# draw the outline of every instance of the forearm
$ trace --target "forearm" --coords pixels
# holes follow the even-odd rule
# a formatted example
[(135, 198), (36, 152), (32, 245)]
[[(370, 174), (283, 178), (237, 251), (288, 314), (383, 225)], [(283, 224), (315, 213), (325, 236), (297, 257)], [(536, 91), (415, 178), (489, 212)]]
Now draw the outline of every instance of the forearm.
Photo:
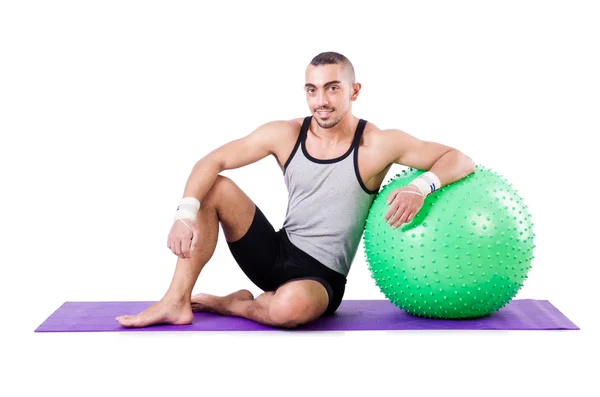
[(462, 179), (475, 171), (475, 165), (471, 158), (467, 156), (458, 150), (452, 149), (439, 158), (428, 171), (436, 175), (439, 179), (441, 186), (435, 187), (438, 188), (448, 185)]
[(433, 163), (429, 170), (413, 180), (409, 185), (413, 185), (425, 197), (444, 186), (451, 184), (469, 175), (475, 170), (475, 166), (472, 160), (458, 150), (452, 149), (440, 156), (438, 160)]
[(201, 201), (202, 201), (214, 184), (219, 174), (222, 170), (221, 163), (213, 157), (209, 155), (198, 161), (194, 166), (189, 176), (184, 189), (183, 197), (193, 197)]

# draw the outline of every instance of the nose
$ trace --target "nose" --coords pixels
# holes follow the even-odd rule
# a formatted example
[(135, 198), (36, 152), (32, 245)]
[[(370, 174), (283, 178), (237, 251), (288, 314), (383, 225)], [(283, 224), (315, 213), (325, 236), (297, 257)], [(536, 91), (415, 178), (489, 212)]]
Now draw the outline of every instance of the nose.
[(324, 92), (320, 90), (317, 93), (316, 102), (318, 106), (318, 108), (327, 107), (328, 103), (328, 99)]

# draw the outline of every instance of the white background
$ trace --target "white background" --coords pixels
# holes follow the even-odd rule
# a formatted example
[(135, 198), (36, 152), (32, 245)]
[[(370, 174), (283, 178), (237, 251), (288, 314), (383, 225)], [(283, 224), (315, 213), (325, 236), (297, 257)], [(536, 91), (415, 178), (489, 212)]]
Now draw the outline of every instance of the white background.
[[(3, 388), (12, 396), (45, 393), (68, 396), (175, 395), (307, 395), (392, 394), (417, 395), (542, 395), (549, 392), (590, 397), (598, 391), (591, 378), (597, 371), (598, 201), (596, 139), (600, 131), (599, 14), (593, 2), (471, 1), (434, 2), (322, 1), (281, 2), (117, 1), (7, 1), (0, 3), (0, 87), (1, 263)], [(363, 88), (352, 112), (382, 128), (399, 128), (422, 139), (442, 142), (458, 149), (509, 179), (523, 196), (534, 218), (537, 245), (532, 272), (517, 298), (547, 299), (583, 329), (571, 332), (482, 332), (182, 333), (33, 334), (33, 330), (65, 301), (158, 300), (169, 285), (176, 259), (165, 245), (173, 215), (193, 164), (214, 148), (247, 134), (265, 122), (309, 115), (302, 88), (306, 64), (321, 51), (339, 51), (352, 61)], [(250, 166), (225, 172), (258, 204), (276, 228), (282, 225), (287, 203), (282, 174), (271, 157)], [(236, 266), (221, 234), (216, 253), (201, 275), (194, 291), (224, 294), (243, 287), (259, 293)], [(383, 298), (367, 271), (362, 243), (347, 284), (346, 299)], [(402, 168), (395, 165), (389, 178)]]

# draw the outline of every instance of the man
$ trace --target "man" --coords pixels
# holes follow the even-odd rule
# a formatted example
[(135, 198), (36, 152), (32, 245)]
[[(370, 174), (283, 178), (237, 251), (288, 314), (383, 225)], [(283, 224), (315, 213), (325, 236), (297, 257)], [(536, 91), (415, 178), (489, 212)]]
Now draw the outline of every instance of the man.
[[(217, 148), (196, 163), (187, 182), (166, 245), (179, 257), (171, 284), (163, 298), (139, 314), (119, 316), (116, 320), (125, 327), (142, 327), (158, 323), (191, 324), (194, 311), (208, 311), (247, 318), (272, 327), (293, 328), (335, 312), (342, 300), (348, 273), (358, 247), (369, 209), (388, 171), (394, 163), (428, 171), (407, 186), (393, 191), (387, 199), (389, 209), (384, 217), (393, 228), (412, 220), (423, 204), (427, 194), (467, 176), (475, 170), (472, 160), (457, 150), (438, 143), (422, 141), (400, 130), (381, 130), (371, 123), (352, 115), (352, 103), (359, 95), (361, 84), (356, 82), (353, 67), (349, 60), (339, 53), (327, 52), (316, 56), (307, 67), (305, 74), (305, 93), (312, 116), (292, 120), (268, 122), (248, 135)], [(283, 226), (277, 232), (250, 198), (230, 179), (219, 174), (223, 171), (248, 165), (273, 155), (282, 172), (289, 192), (288, 208)], [(232, 254), (246, 275), (264, 292), (255, 298), (249, 290), (240, 290), (225, 296), (202, 294), (191, 296), (192, 289), (202, 269), (211, 257), (216, 247), (220, 223)]]

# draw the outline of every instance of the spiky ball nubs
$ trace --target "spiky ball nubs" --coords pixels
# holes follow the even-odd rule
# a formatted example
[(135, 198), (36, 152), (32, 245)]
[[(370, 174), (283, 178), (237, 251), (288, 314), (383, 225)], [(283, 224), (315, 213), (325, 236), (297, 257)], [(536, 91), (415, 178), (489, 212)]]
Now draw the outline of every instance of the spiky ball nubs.
[(370, 208), (365, 227), (364, 242), (366, 260), (372, 276), (382, 293), (396, 306), (413, 315), (432, 318), (469, 318), (485, 316), (500, 309), (512, 300), (525, 281), (533, 259), (534, 233), (531, 217), (523, 200), (506, 179), (491, 170), (476, 164), (475, 172), (460, 180), (444, 187), (427, 196), (423, 206), (411, 222), (396, 229), (389, 225), (384, 217), (389, 208), (385, 201), (393, 190), (407, 185), (424, 171), (408, 169), (397, 175), (383, 187)]

